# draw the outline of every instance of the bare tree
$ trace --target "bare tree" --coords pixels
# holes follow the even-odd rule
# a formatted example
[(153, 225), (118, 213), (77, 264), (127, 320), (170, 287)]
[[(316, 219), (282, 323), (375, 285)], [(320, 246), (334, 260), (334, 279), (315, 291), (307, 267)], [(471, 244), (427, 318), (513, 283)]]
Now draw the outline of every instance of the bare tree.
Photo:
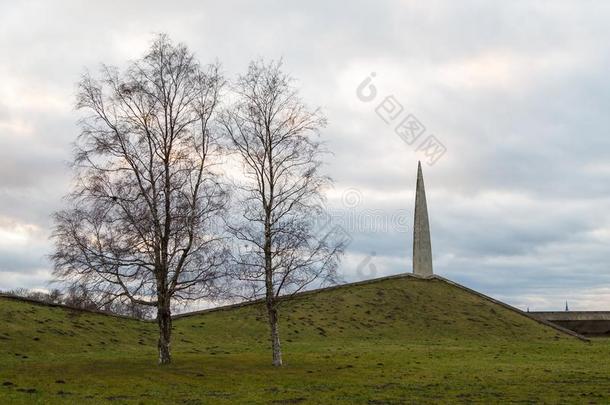
[(93, 295), (87, 286), (73, 283), (66, 288), (64, 292), (58, 289), (53, 289), (47, 292), (23, 288), (19, 288), (3, 292), (3, 294), (35, 300), (47, 304), (56, 304), (65, 305), (71, 308), (77, 308), (89, 311), (101, 311), (113, 314), (120, 315), (143, 320), (151, 318), (152, 307), (135, 304), (127, 299), (116, 300), (113, 296), (110, 301), (108, 297), (103, 295), (99, 296)]
[(65, 295), (62, 303), (70, 307), (93, 311), (100, 309), (100, 305), (96, 302), (94, 294), (88, 289), (86, 285), (77, 283), (73, 283), (66, 288)]
[(210, 297), (217, 293), (223, 276), (222, 267), (228, 257), (218, 223), (226, 205), (226, 192), (214, 170), (219, 158), (219, 145), (214, 124), (223, 80), (216, 65), (202, 67), (183, 44), (174, 45), (165, 35), (159, 35), (144, 58), (131, 63), (124, 71), (103, 65), (99, 80), (86, 73), (80, 82), (76, 106), (87, 113), (81, 121), (82, 131), (76, 143), (75, 168), (77, 173), (73, 192), (69, 196), (70, 208), (57, 213), (54, 235), (56, 250), (53, 256), (56, 277), (67, 282), (84, 283), (93, 293), (111, 300), (128, 298), (135, 304), (156, 307), (160, 335), (158, 345), (160, 365), (170, 363), (171, 311), (173, 302)]
[(53, 289), (47, 292), (23, 288), (19, 288), (10, 290), (1, 292), (1, 293), (17, 297), (21, 297), (36, 300), (44, 303), (53, 304), (62, 304), (64, 301), (64, 295), (61, 291), (57, 289)]
[(239, 222), (228, 225), (230, 231), (238, 241), (240, 252), (234, 254), (236, 277), (248, 284), (253, 295), (265, 297), (273, 354), (273, 365), (282, 366), (282, 358), (278, 321), (278, 308), (281, 296), (296, 293), (316, 281), (332, 279), (345, 244), (333, 235), (321, 235), (315, 232), (315, 221), (324, 211), (323, 189), (331, 182), (329, 178), (318, 174), (324, 152), (323, 145), (317, 138), (319, 129), (325, 126), (326, 120), (318, 109), (311, 111), (301, 101), (290, 77), (281, 71), (281, 63), (256, 61), (250, 64), (247, 74), (239, 77), (235, 85), (235, 104), (225, 111), (222, 121), (235, 152), (243, 165), (244, 175), (238, 183), (238, 194), (241, 217)]

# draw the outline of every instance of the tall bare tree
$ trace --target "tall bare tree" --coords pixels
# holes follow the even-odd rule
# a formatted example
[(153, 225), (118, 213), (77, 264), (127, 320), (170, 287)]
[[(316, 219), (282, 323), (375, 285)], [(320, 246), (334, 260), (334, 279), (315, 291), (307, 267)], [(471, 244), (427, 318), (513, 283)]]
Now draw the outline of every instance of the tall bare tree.
[(239, 77), (235, 85), (235, 103), (223, 115), (223, 123), (234, 150), (239, 157), (245, 174), (238, 183), (238, 194), (241, 217), (239, 223), (229, 224), (229, 229), (238, 241), (240, 252), (234, 255), (236, 276), (247, 284), (254, 295), (265, 296), (273, 354), (273, 365), (282, 366), (282, 358), (278, 321), (281, 296), (296, 293), (317, 280), (333, 278), (344, 245), (343, 241), (331, 234), (320, 234), (315, 231), (315, 220), (323, 214), (324, 188), (330, 184), (330, 179), (320, 174), (321, 158), (325, 151), (317, 133), (327, 122), (319, 109), (309, 110), (300, 99), (290, 77), (281, 71), (281, 62), (256, 61), (251, 63), (246, 74)]
[(223, 81), (217, 65), (202, 67), (184, 44), (173, 44), (166, 35), (159, 35), (143, 58), (131, 63), (124, 71), (104, 65), (98, 80), (86, 73), (79, 84), (77, 107), (87, 113), (81, 121), (81, 133), (76, 143), (75, 161), (76, 177), (73, 191), (69, 196), (70, 207), (57, 213), (54, 235), (56, 250), (53, 256), (56, 277), (67, 282), (85, 283), (93, 293), (116, 299), (127, 298), (136, 304), (157, 307), (159, 364), (171, 363), (171, 310), (173, 302), (215, 296), (221, 284), (227, 253), (217, 222), (226, 205), (226, 192), (214, 170), (219, 158), (219, 145), (214, 123)]

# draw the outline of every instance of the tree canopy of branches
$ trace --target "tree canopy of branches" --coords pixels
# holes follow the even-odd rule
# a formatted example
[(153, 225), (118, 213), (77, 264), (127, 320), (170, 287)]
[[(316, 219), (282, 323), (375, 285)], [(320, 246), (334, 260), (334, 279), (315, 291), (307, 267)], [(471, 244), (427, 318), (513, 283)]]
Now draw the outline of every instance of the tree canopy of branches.
[(185, 45), (172, 43), (165, 35), (159, 35), (143, 58), (130, 63), (125, 70), (103, 66), (98, 79), (86, 73), (78, 85), (77, 108), (85, 112), (80, 124), (81, 132), (75, 146), (74, 166), (76, 173), (73, 189), (67, 199), (70, 207), (55, 214), (56, 225), (53, 236), (56, 247), (53, 257), (56, 277), (66, 282), (86, 285), (92, 293), (107, 297), (109, 301), (127, 298), (136, 304), (157, 308), (159, 364), (171, 363), (171, 307), (176, 302), (215, 296), (221, 287), (227, 252), (219, 223), (227, 204), (226, 191), (215, 168), (219, 161), (219, 146), (215, 118), (223, 82), (217, 65), (201, 66)]
[(282, 366), (282, 359), (278, 321), (278, 308), (281, 296), (298, 292), (315, 281), (331, 279), (335, 274), (339, 258), (344, 248), (344, 241), (332, 234), (318, 234), (314, 223), (324, 212), (323, 190), (331, 183), (330, 179), (320, 174), (321, 159), (325, 151), (318, 137), (319, 130), (325, 126), (326, 120), (319, 110), (309, 110), (301, 100), (291, 78), (281, 71), (281, 62), (256, 61), (251, 63), (246, 74), (239, 77), (234, 87), (235, 103), (222, 114), (222, 121), (233, 149), (243, 167), (243, 174), (238, 182), (239, 221), (229, 225), (229, 229), (238, 242), (240, 249), (234, 253), (234, 270), (238, 278), (244, 282), (254, 296), (265, 296), (273, 356), (273, 365)]

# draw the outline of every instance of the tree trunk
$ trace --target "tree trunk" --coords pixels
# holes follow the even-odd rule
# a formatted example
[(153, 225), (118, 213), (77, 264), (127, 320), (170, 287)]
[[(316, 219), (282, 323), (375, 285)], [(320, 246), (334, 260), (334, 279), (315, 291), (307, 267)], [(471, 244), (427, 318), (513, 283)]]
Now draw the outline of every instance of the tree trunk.
[(265, 244), (264, 248), (265, 264), (266, 303), (270, 328), (273, 359), (273, 366), (278, 367), (282, 367), (282, 359), (279, 332), (277, 304), (274, 290), (273, 279), (271, 227), (271, 209), (266, 206), (265, 235)]
[(274, 305), (268, 305), (268, 309), (269, 321), (271, 333), (271, 339), (273, 358), (273, 366), (278, 367), (282, 366), (282, 357), (280, 340), (279, 335), (278, 312)]
[(158, 308), (157, 319), (159, 330), (158, 351), (159, 349), (159, 365), (170, 364), (171, 362), (171, 339), (172, 325), (171, 312), (169, 304), (161, 304)]

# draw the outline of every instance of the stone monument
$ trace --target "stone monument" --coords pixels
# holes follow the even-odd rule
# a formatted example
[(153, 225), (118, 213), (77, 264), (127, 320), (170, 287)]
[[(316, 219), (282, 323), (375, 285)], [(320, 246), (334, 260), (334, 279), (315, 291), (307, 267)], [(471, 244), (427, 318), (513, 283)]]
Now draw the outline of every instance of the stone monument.
[(431, 277), (433, 274), (432, 257), (431, 242), (427, 206), (421, 162), (418, 162), (414, 219), (413, 234), (413, 274), (423, 277)]

